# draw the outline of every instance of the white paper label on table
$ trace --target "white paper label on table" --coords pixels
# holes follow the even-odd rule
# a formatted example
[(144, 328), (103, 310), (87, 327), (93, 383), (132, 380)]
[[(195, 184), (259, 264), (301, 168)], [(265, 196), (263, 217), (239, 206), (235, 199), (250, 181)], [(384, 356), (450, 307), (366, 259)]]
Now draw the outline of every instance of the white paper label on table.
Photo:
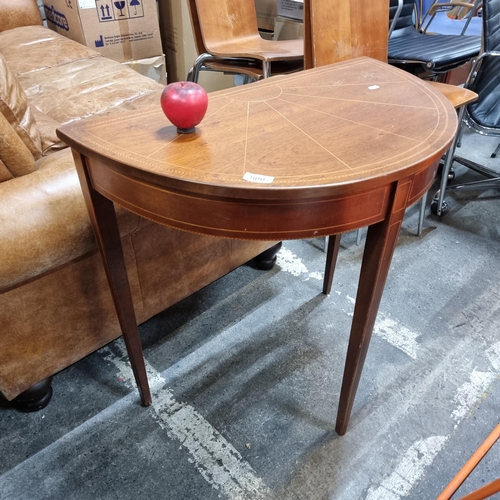
[(258, 174), (254, 174), (249, 172), (246, 172), (243, 177), (243, 179), (249, 182), (260, 183), (268, 184), (273, 182), (274, 178), (275, 177)]

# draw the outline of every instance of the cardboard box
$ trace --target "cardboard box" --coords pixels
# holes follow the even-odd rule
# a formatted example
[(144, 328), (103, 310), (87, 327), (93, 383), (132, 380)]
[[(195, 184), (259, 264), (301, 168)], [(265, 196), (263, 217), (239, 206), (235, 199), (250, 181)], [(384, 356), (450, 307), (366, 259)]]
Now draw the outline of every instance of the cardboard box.
[(270, 31), (274, 31), (275, 20), (277, 13), (277, 0), (255, 0), (255, 5), (256, 11), (259, 30)]
[(162, 53), (156, 1), (152, 0), (43, 0), (43, 4), (48, 27), (67, 37), (87, 46), (95, 49), (104, 56), (120, 62), (151, 57)]
[(304, 35), (304, 26), (303, 22), (291, 19), (277, 16), (275, 23), (274, 40), (282, 40), (303, 39)]
[(162, 84), (166, 85), (167, 82), (165, 56), (163, 54), (158, 56), (138, 60), (126, 61), (122, 63), (141, 74), (150, 78)]
[(303, 0), (278, 0), (277, 13), (278, 16), (294, 19), (299, 21), (303, 21)]
[[(195, 45), (188, 5), (186, 0), (160, 0), (159, 4), (161, 33), (163, 50), (166, 56), (167, 72), (168, 83), (186, 80), (189, 71), (198, 55)], [(234, 86), (234, 75), (226, 75), (220, 72), (201, 71), (198, 83), (209, 92)]]

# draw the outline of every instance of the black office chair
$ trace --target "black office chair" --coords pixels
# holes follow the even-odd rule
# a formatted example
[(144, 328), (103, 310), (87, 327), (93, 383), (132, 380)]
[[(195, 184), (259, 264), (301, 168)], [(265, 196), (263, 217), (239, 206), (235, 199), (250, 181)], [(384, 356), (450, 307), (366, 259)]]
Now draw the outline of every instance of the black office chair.
[(388, 52), (388, 63), (419, 74), (424, 70), (430, 73), (430, 79), (437, 79), (440, 75), (465, 64), (478, 55), (481, 49), (481, 37), (477, 36), (433, 34), (425, 34), (416, 29), (413, 16), (415, 5), (414, 0), (390, 0), (390, 16), (389, 25), (390, 34)]
[(419, 29), (424, 33), (428, 32), (435, 33), (459, 35), (468, 35), (481, 36), (482, 30), (482, 19), (476, 15), (482, 9), (482, 0), (475, 0), (466, 6), (463, 2), (458, 3), (447, 0), (418, 0), (415, 2), (417, 10), (417, 19), (419, 19)]
[[(466, 125), (474, 131), (482, 135), (495, 136), (500, 136), (500, 0), (483, 0), (483, 51), (473, 64), (470, 74), (464, 86), (480, 95), (477, 101), (462, 108), (460, 115), (460, 126)], [(500, 172), (491, 169), (454, 154), (461, 133), (458, 133), (449, 151), (444, 165), (440, 188), (434, 197), (431, 206), (431, 211), (437, 215), (442, 215), (446, 207), (444, 196), (446, 191), (482, 190), (494, 188), (500, 188)], [(487, 179), (468, 183), (448, 186), (448, 173), (454, 160), (455, 161), (475, 171), (485, 175)]]

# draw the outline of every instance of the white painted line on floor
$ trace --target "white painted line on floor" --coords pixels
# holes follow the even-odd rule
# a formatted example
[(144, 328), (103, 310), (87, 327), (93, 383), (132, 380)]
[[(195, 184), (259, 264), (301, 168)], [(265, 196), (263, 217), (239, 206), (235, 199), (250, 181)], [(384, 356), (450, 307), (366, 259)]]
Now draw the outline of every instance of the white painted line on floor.
[(316, 272), (312, 272), (310, 273), (309, 274), (309, 278), (315, 279), (321, 281), (325, 278), (324, 277), (322, 273)]
[(178, 439), (189, 454), (194, 466), (208, 483), (231, 499), (268, 499), (272, 497), (271, 493), (249, 464), (243, 460), (241, 454), (196, 411), (189, 405), (176, 401), (170, 390), (165, 389), (154, 394), (153, 408), (156, 414), (155, 419), (172, 439)]
[(500, 372), (500, 341), (495, 343), (485, 351), (485, 353), (489, 360), (493, 368), (498, 372)]
[(323, 274), (318, 272), (309, 272), (307, 268), (302, 261), (302, 259), (298, 257), (292, 252), (285, 247), (282, 247), (277, 255), (277, 264), (281, 269), (283, 271), (293, 275), (294, 276), (301, 276), (303, 273), (308, 275), (305, 280), (311, 279), (323, 280)]
[(458, 424), (467, 414), (481, 397), (496, 377), (496, 374), (491, 372), (481, 372), (474, 369), (470, 376), (470, 380), (457, 389), (454, 399), (456, 406), (452, 413), (452, 417)]
[[(169, 389), (164, 388), (153, 392), (153, 403), (151, 408), (155, 420), (171, 439), (176, 439), (187, 452), (193, 465), (207, 482), (213, 487), (231, 499), (268, 499), (272, 497), (272, 493), (235, 448), (198, 412), (188, 404), (177, 401)], [(113, 344), (121, 350), (121, 356), (116, 356), (107, 346), (100, 351), (107, 352), (105, 359), (116, 366), (124, 383), (132, 389), (136, 388), (135, 382), (123, 341), (120, 339)], [(146, 360), (146, 368), (151, 387), (163, 386), (166, 381)]]
[(419, 346), (418, 342), (416, 340), (420, 334), (411, 330), (399, 322), (379, 312), (374, 327), (374, 333), (402, 351), (413, 359), (417, 359), (417, 353)]
[(277, 264), (282, 270), (295, 276), (299, 276), (304, 273), (308, 273), (308, 270), (304, 264), (303, 265), (302, 259), (298, 258), (295, 254), (283, 246), (277, 254)]
[[(434, 436), (418, 441), (412, 445), (402, 458), (393, 472), (376, 488), (371, 486), (365, 500), (399, 500), (408, 495), (415, 483), (423, 476), (426, 467), (431, 464), (450, 436)], [(470, 380), (457, 388), (454, 398), (455, 406), (451, 413), (452, 418), (458, 423), (465, 417), (498, 375), (491, 372), (481, 372), (474, 369), (470, 375)]]
[(433, 436), (426, 439), (420, 440), (414, 443), (406, 452), (393, 472), (376, 489), (370, 488), (365, 500), (399, 500), (410, 492), (414, 484), (423, 476), (426, 467), (430, 465), (439, 452), (443, 447), (448, 438), (445, 436)]
[[(382, 338), (409, 356), (413, 359), (417, 359), (417, 353), (419, 346), (417, 339), (420, 333), (411, 330), (401, 323), (379, 312), (375, 323), (373, 333)], [(355, 305), (355, 299), (347, 294), (346, 298), (351, 304)]]

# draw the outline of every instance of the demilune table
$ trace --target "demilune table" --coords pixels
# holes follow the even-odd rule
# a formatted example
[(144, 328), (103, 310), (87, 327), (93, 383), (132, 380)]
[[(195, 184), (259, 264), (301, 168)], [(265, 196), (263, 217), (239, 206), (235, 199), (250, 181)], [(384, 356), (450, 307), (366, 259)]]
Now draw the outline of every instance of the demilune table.
[(263, 240), (279, 240), (330, 236), (323, 291), (330, 292), (341, 233), (369, 225), (364, 251), (336, 421), (336, 431), (342, 436), (346, 431), (383, 290), (405, 209), (419, 200), (433, 182), (439, 160), (448, 147), (457, 129), (456, 111), (445, 97), (425, 82), (401, 70), (369, 58), (359, 58), (210, 94), (207, 115), (193, 134), (178, 134), (158, 106), (68, 124), (58, 129), (58, 136), (71, 147), (88, 209), (101, 253), (143, 406), (150, 405), (151, 397), (113, 203), (161, 224), (188, 231), (222, 237)]

